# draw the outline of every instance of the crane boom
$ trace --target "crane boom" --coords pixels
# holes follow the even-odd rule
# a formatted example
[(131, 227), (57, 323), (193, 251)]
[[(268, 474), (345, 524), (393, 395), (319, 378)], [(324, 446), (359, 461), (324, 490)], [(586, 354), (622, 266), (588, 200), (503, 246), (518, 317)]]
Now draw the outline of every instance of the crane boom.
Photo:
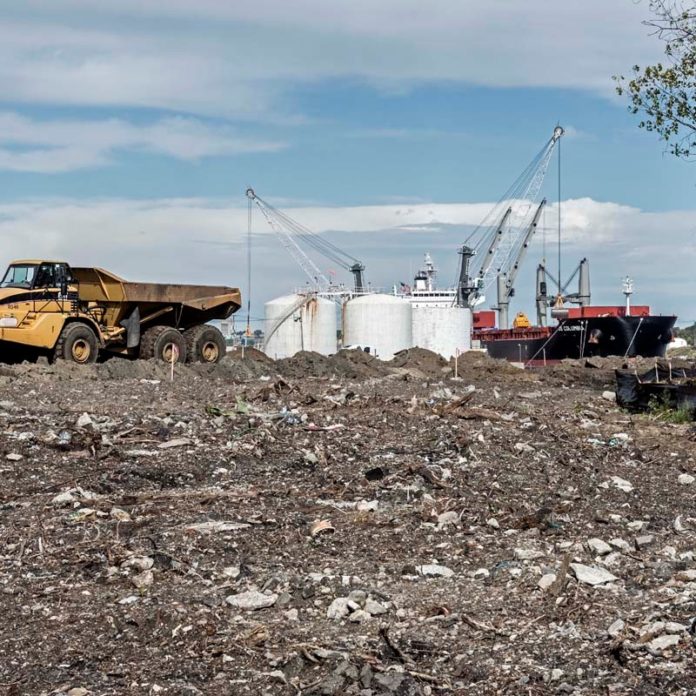
[(500, 328), (508, 328), (508, 313), (510, 300), (514, 293), (514, 285), (519, 269), (527, 251), (530, 242), (536, 230), (540, 216), (546, 204), (546, 199), (543, 199), (537, 209), (531, 222), (526, 230), (509, 271), (504, 271), (498, 274), (497, 279), (497, 296), (498, 324)]
[(256, 195), (253, 189), (249, 188), (246, 192), (247, 197), (255, 203), (271, 228), (277, 235), (281, 242), (310, 280), (315, 285), (320, 282), (329, 285), (329, 281), (319, 268), (314, 263), (304, 252), (284, 227), (278, 224), (270, 214), (267, 209)]
[(531, 208), (537, 199), (548, 169), (552, 154), (558, 141), (565, 131), (558, 125), (554, 130), (552, 136), (526, 171), (527, 177), (521, 184), (516, 193), (516, 200), (513, 205), (513, 213), (508, 220), (508, 227), (504, 231), (498, 244), (492, 261), (483, 277), (482, 285), (484, 289), (490, 286), (496, 275), (510, 267), (511, 256), (519, 244), (519, 240), (526, 226)]
[(535, 232), (542, 212), (547, 202), (545, 197), (541, 202), (536, 211), (533, 219), (528, 227), (514, 262), (507, 274), (507, 285), (511, 290), (513, 287), (520, 267), (526, 255), (528, 247)]
[(495, 257), (498, 246), (500, 243), (503, 235), (504, 229), (512, 213), (512, 207), (508, 207), (500, 222), (492, 239), (478, 274), (479, 278), (483, 280), (487, 273)]
[(246, 193), (247, 197), (255, 202), (269, 224), (294, 259), (314, 284), (321, 283), (328, 287), (333, 285), (326, 276), (300, 246), (300, 242), (317, 252), (333, 263), (352, 273), (354, 277), (356, 293), (362, 293), (364, 288), (363, 274), (365, 267), (359, 260), (344, 251), (328, 240), (317, 234), (260, 198), (250, 187)]

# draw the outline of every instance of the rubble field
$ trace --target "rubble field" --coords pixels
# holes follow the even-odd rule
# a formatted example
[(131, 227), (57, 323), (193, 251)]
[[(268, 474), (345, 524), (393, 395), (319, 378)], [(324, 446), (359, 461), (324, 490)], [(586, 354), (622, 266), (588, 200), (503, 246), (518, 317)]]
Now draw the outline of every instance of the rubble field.
[(694, 424), (674, 422), (664, 413), (634, 415), (619, 409), (613, 400), (615, 362), (569, 363), (530, 372), (470, 352), (456, 366), (424, 350), (411, 350), (384, 364), (353, 350), (329, 358), (307, 353), (275, 362), (254, 350), (229, 355), (217, 366), (176, 366), (173, 377), (167, 365), (114, 359), (95, 366), (25, 364), (0, 366), (0, 695), (213, 694), (361, 695), (496, 694), (692, 694), (696, 692), (696, 477)]

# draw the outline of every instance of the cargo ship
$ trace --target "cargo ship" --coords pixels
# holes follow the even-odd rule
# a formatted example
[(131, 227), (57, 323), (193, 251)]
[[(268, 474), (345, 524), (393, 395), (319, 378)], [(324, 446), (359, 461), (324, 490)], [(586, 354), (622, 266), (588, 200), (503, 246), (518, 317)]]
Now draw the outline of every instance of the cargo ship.
[(516, 316), (511, 329), (500, 329), (495, 327), (495, 311), (474, 312), (473, 336), (491, 357), (531, 366), (541, 366), (556, 363), (565, 359), (579, 359), (598, 356), (643, 357), (664, 357), (668, 346), (672, 339), (676, 316), (652, 315), (649, 306), (635, 306), (627, 310), (625, 306), (590, 306), (567, 308), (555, 326), (531, 326), (526, 316), (520, 313)]

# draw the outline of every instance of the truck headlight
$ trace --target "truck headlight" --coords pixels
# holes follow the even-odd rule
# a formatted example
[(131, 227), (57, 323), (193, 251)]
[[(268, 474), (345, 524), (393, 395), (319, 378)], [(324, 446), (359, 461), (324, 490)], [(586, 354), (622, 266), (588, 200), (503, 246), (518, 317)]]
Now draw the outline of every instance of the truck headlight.
[(18, 321), (16, 317), (0, 317), (0, 328), (14, 328), (18, 326)]

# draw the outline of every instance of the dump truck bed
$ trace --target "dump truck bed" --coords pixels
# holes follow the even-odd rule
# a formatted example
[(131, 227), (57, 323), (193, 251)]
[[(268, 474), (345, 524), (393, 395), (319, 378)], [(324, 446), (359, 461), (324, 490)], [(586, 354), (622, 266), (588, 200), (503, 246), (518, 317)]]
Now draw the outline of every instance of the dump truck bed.
[(226, 319), (242, 305), (240, 289), (221, 286), (144, 283), (127, 281), (104, 269), (93, 267), (74, 268), (70, 270), (78, 285), (78, 296), (81, 301), (97, 303), (107, 309), (106, 319), (110, 325), (116, 325), (128, 316), (137, 306), (142, 316), (171, 307), (177, 316), (176, 324), (182, 328), (206, 322), (212, 319)]

